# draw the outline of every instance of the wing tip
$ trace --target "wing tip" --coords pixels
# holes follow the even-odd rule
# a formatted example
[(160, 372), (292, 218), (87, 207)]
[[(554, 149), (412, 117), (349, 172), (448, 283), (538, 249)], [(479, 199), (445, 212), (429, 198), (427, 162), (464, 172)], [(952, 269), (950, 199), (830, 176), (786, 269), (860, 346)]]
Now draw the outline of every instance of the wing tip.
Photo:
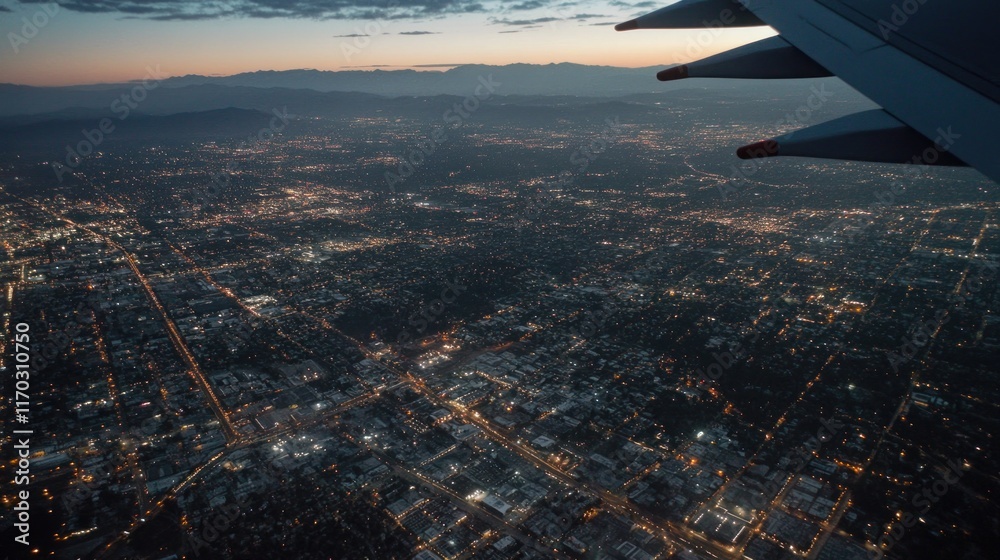
[(639, 24), (638, 19), (634, 19), (616, 25), (615, 30), (620, 32), (634, 30), (639, 28)]
[(670, 81), (684, 79), (689, 76), (689, 70), (688, 65), (681, 65), (663, 70), (656, 74), (659, 81)]
[(740, 159), (745, 160), (771, 157), (779, 155), (780, 151), (780, 147), (777, 141), (773, 139), (769, 139), (744, 146), (737, 149), (736, 154)]

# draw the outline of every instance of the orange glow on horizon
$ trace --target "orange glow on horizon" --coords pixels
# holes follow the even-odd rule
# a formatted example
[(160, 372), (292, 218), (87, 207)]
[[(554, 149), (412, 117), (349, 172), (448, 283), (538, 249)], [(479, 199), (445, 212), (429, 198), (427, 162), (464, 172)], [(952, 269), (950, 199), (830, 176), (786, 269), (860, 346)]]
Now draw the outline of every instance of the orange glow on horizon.
[[(613, 27), (564, 20), (533, 27), (513, 27), (498, 24), (487, 17), (459, 16), (434, 21), (386, 21), (375, 36), (351, 37), (371, 22), (296, 20), (230, 19), (166, 22), (124, 18), (111, 14), (83, 14), (64, 10), (4, 60), (3, 82), (42, 86), (57, 86), (123, 82), (145, 78), (148, 67), (159, 68), (164, 76), (202, 75), (225, 76), (262, 70), (278, 71), (308, 68), (331, 71), (355, 69), (409, 69), (436, 72), (448, 68), (427, 66), (472, 64), (503, 65), (516, 63), (547, 64), (567, 61), (580, 64), (625, 67), (668, 66), (701, 58), (774, 34), (769, 28), (735, 29), (720, 31), (695, 30), (614, 32)], [(20, 33), (17, 12), (0, 24), (0, 31)]]

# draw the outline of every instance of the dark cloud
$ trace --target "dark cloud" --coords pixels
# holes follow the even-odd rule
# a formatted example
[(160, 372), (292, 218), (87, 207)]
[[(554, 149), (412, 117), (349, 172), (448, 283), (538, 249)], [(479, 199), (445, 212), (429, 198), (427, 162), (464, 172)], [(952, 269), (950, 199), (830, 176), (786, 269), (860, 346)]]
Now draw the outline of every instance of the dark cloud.
[(508, 26), (527, 26), (560, 21), (560, 18), (556, 17), (546, 16), (547, 17), (542, 17), (530, 19), (521, 19), (493, 18), (491, 19), (491, 23)]
[(630, 10), (635, 9), (651, 9), (658, 8), (664, 5), (664, 2), (660, 1), (651, 1), (629, 2), (619, 0), (610, 1), (610, 5), (618, 7), (625, 8)]
[[(484, 3), (476, 0), (220, 0), (209, 2), (190, 0), (55, 0), (61, 7), (71, 11), (87, 13), (113, 13), (135, 18), (158, 20), (194, 20), (232, 17), (253, 18), (355, 19), (404, 19), (423, 18), (466, 13), (485, 13), (491, 11)], [(27, 4), (52, 3), (52, 0), (21, 0)]]
[(432, 35), (440, 34), (439, 32), (425, 31), (404, 31), (399, 33), (399, 35), (413, 36)]
[(8, 13), (12, 12), (11, 8), (8, 7), (3, 5), (0, 5), (0, 12)]
[(506, 10), (515, 11), (523, 11), (537, 9), (541, 8), (546, 7), (546, 2), (539, 0), (525, 0), (527, 1), (520, 2), (511, 6), (506, 7)]
[(126, 16), (126, 19), (148, 19), (156, 21), (194, 21), (216, 19), (221, 16), (215, 14), (203, 13), (179, 13), (175, 14), (137, 15), (132, 15)]

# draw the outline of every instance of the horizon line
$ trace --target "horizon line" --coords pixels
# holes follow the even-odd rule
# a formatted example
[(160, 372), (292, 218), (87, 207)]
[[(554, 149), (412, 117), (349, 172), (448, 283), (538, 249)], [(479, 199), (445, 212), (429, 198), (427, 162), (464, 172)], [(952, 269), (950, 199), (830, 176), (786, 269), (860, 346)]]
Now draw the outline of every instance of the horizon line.
[[(310, 72), (335, 73), (358, 72), (401, 72), (410, 71), (424, 73), (435, 73), (444, 74), (451, 70), (469, 66), (480, 66), (500, 68), (515, 66), (534, 66), (538, 67), (568, 65), (595, 68), (605, 68), (629, 70), (636, 70), (652, 68), (657, 69), (676, 65), (651, 66), (647, 65), (635, 66), (626, 66), (591, 64), (565, 61), (561, 62), (537, 63), (516, 62), (504, 64), (471, 63), (449, 64), (389, 65), (374, 65), (346, 67), (335, 69), (301, 68), (275, 69), (262, 69), (239, 72), (231, 74), (198, 74), (194, 73), (171, 75), (156, 81), (191, 77), (221, 79), (257, 73)], [(59, 85), (42, 85), (8, 82), (0, 82), (0, 85), (39, 88), (62, 88), (129, 85), (143, 82), (144, 78), (137, 78), (132, 80), (122, 81), (79, 83)]]

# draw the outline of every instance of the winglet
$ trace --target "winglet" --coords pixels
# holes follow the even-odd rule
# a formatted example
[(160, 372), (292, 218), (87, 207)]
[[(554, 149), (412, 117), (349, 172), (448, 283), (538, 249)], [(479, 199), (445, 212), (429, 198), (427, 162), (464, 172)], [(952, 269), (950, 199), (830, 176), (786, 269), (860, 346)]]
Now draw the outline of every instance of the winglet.
[(639, 23), (637, 19), (633, 19), (616, 25), (615, 28), (616, 31), (628, 31), (632, 30), (639, 29)]
[(780, 151), (780, 147), (778, 143), (775, 139), (770, 139), (744, 146), (739, 148), (736, 153), (739, 158), (745, 160), (771, 157), (779, 155)]
[(657, 75), (658, 80), (663, 81), (670, 81), (684, 79), (689, 76), (689, 70), (687, 65), (679, 65), (659, 72)]
[(695, 78), (731, 78), (776, 79), (824, 77), (832, 76), (830, 72), (779, 36), (774, 36), (681, 66), (662, 71), (657, 76), (662, 82), (690, 77)]
[(742, 159), (751, 159), (775, 156), (794, 156), (890, 163), (909, 163), (929, 165), (964, 166), (964, 162), (948, 151), (947, 147), (940, 146), (883, 110), (875, 109), (852, 114), (818, 124), (767, 140), (742, 147), (736, 153)]

